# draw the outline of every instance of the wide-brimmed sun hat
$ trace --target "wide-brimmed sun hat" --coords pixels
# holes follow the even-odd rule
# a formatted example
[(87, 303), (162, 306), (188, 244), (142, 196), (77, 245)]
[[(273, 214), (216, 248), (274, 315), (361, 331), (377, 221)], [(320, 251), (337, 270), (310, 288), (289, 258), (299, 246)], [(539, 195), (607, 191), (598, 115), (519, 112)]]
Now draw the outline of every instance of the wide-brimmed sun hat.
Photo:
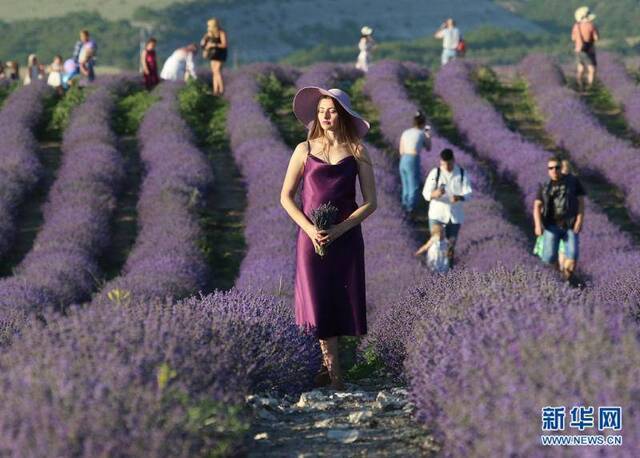
[(367, 26), (363, 26), (361, 29), (361, 34), (367, 36), (372, 34), (373, 33), (373, 29), (371, 27)]
[(591, 13), (590, 8), (586, 6), (582, 6), (578, 8), (577, 8), (574, 14), (575, 19), (578, 23), (579, 22), (583, 20), (591, 21), (595, 20), (596, 16), (595, 14)]
[(309, 129), (317, 116), (317, 107), (319, 102), (322, 97), (327, 96), (337, 101), (351, 117), (355, 125), (357, 134), (361, 139), (365, 136), (371, 126), (362, 116), (352, 109), (349, 97), (345, 92), (339, 89), (332, 89), (326, 90), (322, 88), (310, 86), (300, 89), (296, 94), (293, 101), (293, 110), (296, 117), (301, 122)]

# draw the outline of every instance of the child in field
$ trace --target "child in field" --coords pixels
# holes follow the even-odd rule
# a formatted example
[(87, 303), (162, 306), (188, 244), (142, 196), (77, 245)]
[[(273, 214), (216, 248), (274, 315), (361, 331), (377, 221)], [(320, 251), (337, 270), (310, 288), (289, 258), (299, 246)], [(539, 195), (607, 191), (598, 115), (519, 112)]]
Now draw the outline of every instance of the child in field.
[(53, 61), (50, 65), (48, 69), (48, 73), (47, 84), (57, 90), (61, 94), (63, 91), (62, 84), (62, 80), (63, 64), (61, 55), (56, 55)]
[(416, 251), (415, 255), (419, 256), (426, 252), (427, 264), (432, 271), (442, 273), (449, 271), (448, 243), (447, 240), (444, 236), (444, 232), (442, 226), (438, 224), (434, 224), (432, 227), (431, 236), (429, 240)]

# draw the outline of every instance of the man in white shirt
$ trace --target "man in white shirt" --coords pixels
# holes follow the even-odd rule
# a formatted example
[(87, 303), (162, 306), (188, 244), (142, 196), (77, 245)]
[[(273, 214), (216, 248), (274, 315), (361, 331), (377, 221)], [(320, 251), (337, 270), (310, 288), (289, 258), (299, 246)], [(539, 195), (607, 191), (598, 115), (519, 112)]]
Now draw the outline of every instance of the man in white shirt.
[(463, 204), (471, 198), (472, 191), (469, 177), (465, 170), (455, 164), (455, 158), (452, 150), (447, 148), (440, 152), (440, 166), (431, 170), (427, 177), (423, 190), (423, 197), (430, 203), (428, 216), (430, 230), (436, 224), (445, 227), (445, 236), (449, 243), (449, 254), (450, 266), (453, 265), (453, 252), (459, 231), (464, 219)]
[(441, 26), (435, 34), (435, 38), (443, 40), (443, 49), (441, 59), (442, 66), (457, 57), (457, 51), (460, 41), (460, 30), (455, 26), (455, 22), (452, 18), (448, 18)]

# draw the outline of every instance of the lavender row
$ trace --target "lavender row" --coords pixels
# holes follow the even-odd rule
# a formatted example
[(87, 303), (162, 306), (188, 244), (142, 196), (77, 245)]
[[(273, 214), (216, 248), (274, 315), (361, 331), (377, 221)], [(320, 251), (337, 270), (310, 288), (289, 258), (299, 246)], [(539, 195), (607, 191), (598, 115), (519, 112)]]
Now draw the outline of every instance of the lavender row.
[[(516, 249), (514, 263), (523, 263), (525, 267), (488, 269), (491, 265), (477, 269), (457, 269), (437, 281), (427, 278), (392, 307), (397, 311), (378, 320), (376, 332), (385, 325), (389, 331), (378, 336), (377, 349), (399, 372), (404, 354), (409, 353), (404, 368), (409, 380), (419, 419), (435, 432), (446, 456), (526, 455), (536, 456), (545, 454), (537, 439), (539, 423), (531, 422), (532, 415), (539, 420), (540, 408), (552, 396), (558, 404), (605, 405), (612, 402), (639, 404), (628, 392), (634, 382), (626, 375), (628, 371), (635, 371), (636, 349), (640, 347), (633, 324), (621, 304), (597, 306), (594, 298), (561, 285), (548, 271), (536, 268), (521, 249)], [(381, 113), (381, 127), (386, 136), (396, 138), (416, 110), (409, 104), (400, 107), (400, 102), (408, 102), (400, 81), (410, 75), (393, 63), (382, 63), (380, 68), (373, 67), (367, 75), (375, 85), (370, 92)], [(584, 346), (587, 342), (596, 347), (602, 358), (612, 351), (626, 355), (609, 361), (604, 368)], [(486, 246), (485, 256), (489, 258), (502, 248)], [(405, 342), (393, 337), (398, 334), (414, 336)], [(462, 237), (474, 237), (475, 231), (468, 229)], [(631, 434), (635, 439), (640, 431), (635, 428)], [(387, 105), (398, 109), (384, 110)], [(586, 372), (588, 383), (582, 382)], [(633, 450), (633, 444), (625, 452)]]
[[(234, 290), (172, 304), (154, 300), (135, 301), (106, 301), (99, 306), (71, 310), (68, 318), (44, 317), (49, 323), (46, 329), (28, 328), (1, 361), (0, 451), (12, 454), (91, 457), (116, 453), (133, 456), (201, 456), (218, 449), (226, 454), (235, 454), (244, 434), (243, 426), (247, 421), (241, 408), (247, 393), (274, 389), (295, 393), (309, 386), (312, 375), (319, 365), (319, 354), (314, 337), (300, 333), (292, 319), (290, 303), (265, 296)], [(142, 205), (147, 195), (162, 199), (175, 193), (188, 194), (202, 178), (191, 166), (192, 161), (176, 151), (172, 144), (180, 145), (180, 150), (192, 150), (185, 140), (190, 133), (175, 115), (175, 86), (160, 86), (163, 101), (149, 111), (140, 129), (141, 155), (147, 164), (148, 172), (139, 206), (143, 227), (141, 234), (151, 234), (145, 226), (158, 209)], [(153, 246), (152, 236), (144, 248), (163, 252), (167, 245)], [(169, 218), (176, 216), (170, 199), (163, 204)], [(157, 230), (182, 233), (180, 228), (165, 225)], [(191, 177), (183, 182), (165, 172), (175, 169), (180, 178)], [(172, 156), (189, 164), (182, 166)], [(152, 277), (141, 282), (156, 281)]]
[(89, 94), (84, 103), (75, 109), (69, 126), (65, 132), (62, 145), (62, 163), (43, 210), (44, 223), (34, 242), (32, 249), (17, 268), (14, 276), (0, 281), (0, 305), (4, 315), (7, 310), (13, 310), (13, 314), (19, 313), (38, 312), (50, 307), (62, 309), (72, 303), (86, 300), (96, 287), (96, 279), (100, 277), (97, 259), (109, 240), (109, 221), (115, 205), (115, 196), (124, 176), (124, 165), (121, 157), (115, 146), (115, 137), (110, 126), (112, 112), (115, 107), (116, 93), (125, 83), (117, 79), (112, 84), (99, 87)]
[(11, 456), (64, 456), (89, 457), (118, 455), (122, 456), (177, 457), (208, 456), (212, 450), (226, 450), (225, 455), (239, 452), (236, 448), (244, 438), (244, 399), (247, 394), (275, 389), (298, 393), (311, 382), (310, 376), (320, 363), (312, 336), (301, 334), (289, 317), (289, 303), (234, 290), (200, 298), (192, 298), (176, 304), (152, 301), (126, 305), (107, 303), (100, 306), (71, 310), (68, 317), (44, 315), (48, 325), (27, 327), (6, 354), (0, 355), (0, 453)]
[(279, 201), (279, 191), (292, 150), (282, 141), (276, 128), (267, 117), (256, 98), (259, 91), (257, 76), (274, 72), (280, 80), (291, 83), (298, 76), (291, 70), (268, 64), (260, 64), (247, 67), (231, 76), (227, 93), (230, 104), (227, 121), (227, 128), (234, 157), (246, 181), (247, 187), (247, 207), (245, 213), (245, 238), (247, 249), (235, 286), (244, 290), (259, 290), (292, 298), (295, 269), (295, 247), (296, 227), (283, 210)]
[(623, 105), (624, 109), (624, 117), (630, 128), (640, 134), (640, 91), (634, 78), (628, 74), (624, 64), (615, 54), (608, 52), (598, 52), (598, 77), (607, 88), (619, 104)]
[(53, 95), (51, 88), (43, 84), (33, 84), (17, 90), (7, 98), (0, 113), (0, 181), (0, 260), (11, 247), (16, 231), (15, 211), (26, 195), (38, 182), (41, 172), (41, 165), (37, 156), (38, 145), (34, 135), (34, 131), (41, 120), (44, 109), (44, 99)]
[[(522, 211), (529, 215), (539, 184), (546, 180), (546, 162), (551, 153), (526, 140), (519, 134), (508, 129), (499, 113), (476, 93), (475, 86), (471, 78), (471, 66), (463, 62), (456, 62), (444, 67), (436, 76), (435, 91), (452, 107), (454, 119), (459, 130), (478, 154), (492, 161), (497, 168), (499, 173), (515, 181), (523, 192), (526, 204)], [(640, 255), (628, 236), (615, 226), (587, 199), (585, 214), (585, 227), (581, 234), (581, 258), (578, 267), (597, 285), (605, 285), (622, 274), (626, 275), (635, 261), (639, 263)]]
[(570, 152), (577, 165), (583, 169), (597, 172), (626, 193), (625, 201), (632, 217), (636, 220), (640, 218), (640, 180), (637, 175), (640, 170), (640, 149), (634, 148), (629, 142), (611, 135), (598, 121), (576, 94), (567, 87), (561, 69), (553, 60), (544, 55), (532, 54), (523, 60), (519, 68), (529, 82), (531, 90), (541, 111), (545, 117), (545, 128), (553, 137), (557, 144)]
[(206, 288), (209, 280), (209, 270), (197, 242), (203, 238), (197, 215), (197, 209), (213, 181), (212, 171), (203, 153), (196, 147), (192, 132), (178, 113), (177, 91), (183, 86), (179, 84), (164, 83), (155, 90), (162, 100), (149, 109), (142, 120), (138, 133), (141, 160), (144, 164), (145, 170), (137, 207), (139, 232), (120, 276), (106, 284), (94, 301), (123, 300), (139, 302), (156, 298), (180, 298), (188, 296)]
[[(416, 331), (416, 343), (409, 348), (406, 369), (418, 417), (443, 445), (442, 456), (549, 456), (549, 450), (540, 443), (542, 407), (550, 405), (566, 407), (567, 422), (564, 434), (600, 434), (594, 429), (587, 429), (582, 433), (569, 427), (569, 410), (574, 406), (594, 406), (596, 417), (598, 406), (623, 406), (624, 442), (622, 447), (589, 447), (589, 456), (635, 456), (640, 439), (639, 398), (633, 394), (640, 374), (637, 325), (618, 303), (610, 304), (560, 284), (545, 273), (519, 269), (512, 271), (498, 269), (480, 274), (458, 271), (451, 274), (452, 284), (424, 284), (406, 298), (407, 308), (421, 311)], [(575, 450), (555, 450), (553, 456), (575, 456)]]
[[(526, 237), (514, 226), (505, 220), (502, 210), (490, 195), (490, 184), (485, 173), (469, 154), (452, 145), (433, 130), (432, 152), (424, 152), (422, 158), (422, 177), (439, 164), (438, 152), (447, 147), (454, 150), (457, 163), (472, 177), (474, 194), (471, 200), (465, 204), (465, 222), (456, 248), (457, 270), (487, 271), (499, 265), (510, 266), (522, 265), (535, 270), (534, 258), (528, 253)], [(367, 75), (365, 90), (379, 111), (381, 131), (389, 143), (396, 146), (403, 131), (412, 124), (412, 119), (418, 108), (407, 96), (403, 81), (408, 78), (427, 78), (426, 70), (392, 61), (382, 61), (373, 66)], [(414, 345), (412, 327), (420, 318), (421, 310), (398, 295), (397, 301), (385, 309), (372, 328), (368, 340), (385, 363), (399, 375), (402, 371), (407, 346)], [(451, 278), (423, 274), (419, 282), (414, 278), (414, 284), (430, 284), (437, 290), (436, 284), (450, 284)]]

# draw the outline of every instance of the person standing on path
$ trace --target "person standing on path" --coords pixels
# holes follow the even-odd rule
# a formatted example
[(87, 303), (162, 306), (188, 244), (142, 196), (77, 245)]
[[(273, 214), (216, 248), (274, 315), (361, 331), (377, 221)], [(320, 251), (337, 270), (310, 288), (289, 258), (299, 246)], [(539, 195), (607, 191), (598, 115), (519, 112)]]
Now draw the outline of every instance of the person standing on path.
[(571, 38), (575, 45), (576, 61), (577, 68), (576, 73), (576, 80), (579, 91), (582, 91), (584, 86), (584, 71), (586, 66), (587, 72), (587, 88), (591, 88), (595, 79), (597, 64), (595, 43), (599, 40), (599, 33), (596, 27), (593, 23), (597, 15), (591, 13), (588, 7), (582, 6), (575, 11), (575, 23), (572, 29), (572, 34)]
[[(309, 129), (308, 140), (299, 144), (295, 149), (289, 163), (281, 192), (281, 205), (299, 227), (296, 249), (295, 309), (296, 324), (312, 331), (318, 336), (323, 356), (323, 366), (315, 379), (318, 385), (326, 384), (330, 380), (332, 389), (344, 390), (338, 354), (338, 336), (359, 336), (367, 334), (364, 250), (361, 223), (375, 211), (377, 205), (376, 190), (372, 162), (361, 140), (369, 130), (369, 123), (351, 108), (349, 96), (339, 89), (326, 90), (318, 87), (304, 87), (294, 97), (293, 110), (297, 118)], [(335, 223), (327, 230), (318, 230), (311, 221), (311, 212), (329, 202), (339, 210)], [(356, 201), (356, 177), (360, 184), (363, 201), (359, 207)], [(295, 196), (301, 183), (302, 209), (295, 203)], [(316, 253), (320, 247), (325, 249), (324, 257)]]
[(367, 26), (363, 26), (361, 30), (361, 37), (358, 44), (359, 52), (356, 64), (356, 68), (366, 73), (368, 72), (369, 64), (371, 60), (371, 53), (375, 46), (375, 41), (372, 36), (373, 29)]
[(212, 18), (207, 21), (207, 32), (203, 37), (200, 42), (204, 58), (210, 61), (212, 73), (212, 87), (213, 95), (223, 95), (224, 91), (224, 83), (222, 75), (222, 68), (227, 59), (228, 49), (227, 35), (225, 30), (222, 29), (217, 18)]
[(405, 212), (410, 215), (414, 212), (417, 202), (421, 180), (421, 173), (420, 154), (423, 149), (431, 151), (431, 135), (430, 126), (427, 126), (425, 116), (421, 111), (417, 111), (413, 118), (413, 127), (405, 130), (400, 137), (399, 148), (400, 159), (399, 164), (399, 170), (402, 186), (402, 205)]
[(161, 79), (172, 81), (186, 81), (190, 78), (197, 79), (197, 76), (195, 72), (194, 55), (197, 50), (197, 46), (194, 42), (184, 47), (179, 48), (173, 52), (169, 58), (165, 62), (160, 75)]
[(428, 216), (430, 232), (436, 224), (444, 227), (444, 233), (448, 243), (449, 268), (453, 266), (455, 244), (462, 224), (464, 220), (463, 204), (471, 198), (472, 190), (468, 173), (456, 164), (453, 151), (447, 148), (441, 151), (439, 167), (432, 169), (427, 177), (423, 190), (423, 197), (430, 203)]
[(441, 63), (443, 66), (457, 57), (457, 50), (460, 44), (461, 36), (459, 29), (456, 27), (455, 22), (452, 18), (448, 18), (440, 27), (436, 32), (434, 36), (438, 39), (441, 39), (443, 43), (443, 49), (441, 57)]
[(558, 261), (559, 242), (563, 240), (564, 250), (564, 264), (559, 266), (560, 271), (564, 278), (569, 281), (575, 271), (579, 253), (579, 237), (584, 221), (584, 201), (585, 191), (580, 181), (572, 174), (561, 174), (561, 159), (553, 157), (547, 162), (549, 179), (539, 187), (533, 208), (534, 228), (536, 236), (543, 236), (542, 259), (545, 263), (554, 264)]
[(141, 67), (142, 65), (144, 83), (147, 90), (152, 90), (159, 82), (158, 70), (156, 53), (156, 49), (155, 51), (157, 40), (151, 36), (147, 42), (141, 56)]

